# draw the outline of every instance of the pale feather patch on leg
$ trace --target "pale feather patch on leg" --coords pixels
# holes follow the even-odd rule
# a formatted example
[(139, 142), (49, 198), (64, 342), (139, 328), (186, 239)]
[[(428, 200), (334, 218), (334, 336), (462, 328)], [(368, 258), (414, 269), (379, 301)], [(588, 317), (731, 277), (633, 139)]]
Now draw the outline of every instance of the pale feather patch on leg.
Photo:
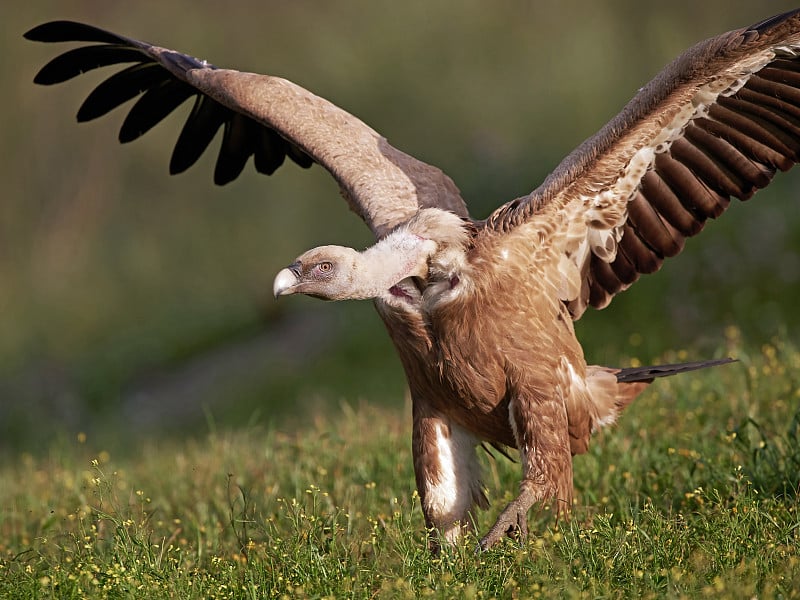
[(484, 506), (486, 502), (480, 480), (480, 468), (475, 450), (478, 440), (470, 433), (457, 425), (440, 422), (435, 425), (436, 454), (439, 465), (440, 476), (437, 481), (426, 481), (425, 505), (426, 513), (444, 541), (453, 544), (461, 537), (464, 529), (471, 526), (471, 512), (474, 505)]

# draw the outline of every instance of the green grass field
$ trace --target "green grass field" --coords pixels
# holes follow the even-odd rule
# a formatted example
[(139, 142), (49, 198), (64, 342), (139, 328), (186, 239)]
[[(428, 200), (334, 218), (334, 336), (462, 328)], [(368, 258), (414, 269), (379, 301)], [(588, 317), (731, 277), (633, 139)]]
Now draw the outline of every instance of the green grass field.
[[(531, 515), (533, 537), (523, 546), (510, 542), (486, 553), (474, 554), (475, 538), (435, 559), (426, 552), (421, 511), (412, 482), (409, 410), (344, 405), (330, 417), (318, 418), (293, 435), (262, 428), (210, 432), (203, 437), (184, 441), (142, 440), (138, 446), (109, 451), (82, 435), (58, 441), (36, 456), (26, 454), (5, 462), (0, 470), (0, 594), (1, 598), (73, 598), (468, 597), (796, 597), (800, 588), (800, 515), (797, 508), (800, 477), (800, 351), (779, 339), (755, 352), (739, 347), (733, 331), (726, 351), (741, 358), (738, 364), (659, 381), (624, 415), (616, 429), (597, 436), (589, 454), (576, 459), (577, 504), (572, 521), (556, 524), (546, 513)], [(483, 531), (515, 490), (519, 466), (503, 458), (485, 458), (485, 472), (492, 508), (478, 517)]]

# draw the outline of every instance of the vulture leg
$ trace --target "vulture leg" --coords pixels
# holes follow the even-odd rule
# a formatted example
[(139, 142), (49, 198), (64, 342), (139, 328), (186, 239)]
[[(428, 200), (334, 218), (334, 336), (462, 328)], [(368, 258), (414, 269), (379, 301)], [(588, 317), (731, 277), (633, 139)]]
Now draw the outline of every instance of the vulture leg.
[(520, 453), (523, 472), (519, 495), (505, 507), (488, 533), (480, 540), (480, 548), (485, 551), (506, 536), (525, 540), (528, 531), (527, 522), (528, 512), (533, 505), (555, 499), (557, 514), (562, 515), (569, 511), (572, 501), (572, 459), (569, 440), (567, 416), (564, 399), (557, 393), (543, 394), (543, 389), (532, 387), (526, 391), (514, 394), (509, 405), (509, 416)]
[(485, 509), (488, 505), (480, 479), (480, 466), (476, 455), (477, 437), (444, 416), (428, 412), (423, 403), (414, 400), (413, 436), (412, 441), (416, 481), (426, 525), (430, 534), (429, 545), (432, 552), (438, 552), (442, 543), (453, 544), (467, 531), (474, 529), (473, 516), (475, 505)]

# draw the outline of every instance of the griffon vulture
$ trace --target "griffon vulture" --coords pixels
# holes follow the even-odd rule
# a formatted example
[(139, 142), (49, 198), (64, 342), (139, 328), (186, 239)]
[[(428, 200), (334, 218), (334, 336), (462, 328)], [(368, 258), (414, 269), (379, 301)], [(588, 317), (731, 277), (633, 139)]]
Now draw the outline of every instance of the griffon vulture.
[(525, 536), (527, 511), (534, 503), (552, 502), (563, 512), (572, 502), (572, 456), (586, 451), (592, 431), (611, 422), (656, 377), (726, 361), (623, 370), (587, 364), (572, 325), (588, 307), (603, 308), (617, 294), (682, 250), (685, 239), (701, 231), (707, 219), (721, 216), (733, 197), (744, 201), (797, 161), (800, 139), (800, 11), (793, 11), (697, 44), (669, 65), (634, 97), (615, 118), (571, 153), (535, 191), (498, 207), (486, 220), (472, 220), (456, 186), (443, 172), (400, 151), (356, 117), (285, 79), (218, 68), (205, 61), (83, 24), (61, 21), (42, 24), (24, 36), (40, 42), (90, 42), (59, 55), (40, 70), (34, 82), (53, 85), (95, 68), (131, 63), (99, 85), (79, 108), (78, 121), (91, 120), (138, 96), (120, 130), (120, 142), (136, 139), (190, 97), (195, 103), (174, 147), (169, 172), (183, 172), (199, 158), (219, 128), (224, 130), (213, 180), (222, 185), (236, 178), (252, 154), (257, 171), (271, 175), (288, 157), (304, 168), (316, 162), (333, 174), (347, 202), (375, 234), (376, 244), (362, 252), (339, 246), (318, 247), (301, 255), (274, 278), (275, 297), (299, 293), (331, 300), (372, 298), (400, 355), (413, 399), (413, 452), (416, 481), (433, 547), (456, 540), (473, 524), (473, 510), (487, 507), (475, 449), (482, 442), (519, 449), (522, 471), (519, 495), (506, 506), (479, 545), (487, 549), (508, 534)]

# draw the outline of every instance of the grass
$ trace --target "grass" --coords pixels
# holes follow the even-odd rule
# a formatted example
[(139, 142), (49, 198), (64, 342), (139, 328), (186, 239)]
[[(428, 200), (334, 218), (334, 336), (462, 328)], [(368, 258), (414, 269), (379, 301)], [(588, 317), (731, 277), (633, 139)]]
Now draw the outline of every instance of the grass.
[[(545, 514), (531, 515), (533, 537), (523, 546), (510, 542), (476, 556), (473, 538), (437, 558), (427, 554), (420, 505), (413, 487), (408, 410), (347, 406), (316, 417), (292, 434), (273, 427), (211, 432), (201, 439), (147, 439), (135, 448), (103, 449), (84, 436), (54, 441), (45, 452), (6, 459), (0, 467), (0, 596), (12, 598), (59, 598), (470, 597), (796, 597), (800, 588), (800, 517), (797, 504), (800, 479), (800, 352), (785, 341), (776, 341), (752, 353), (734, 346), (740, 364), (660, 381), (628, 411), (615, 431), (599, 434), (588, 454), (576, 459), (577, 505), (572, 521), (558, 524)], [(486, 457), (484, 467), (493, 509), (478, 516), (483, 532), (517, 487), (518, 464)]]

